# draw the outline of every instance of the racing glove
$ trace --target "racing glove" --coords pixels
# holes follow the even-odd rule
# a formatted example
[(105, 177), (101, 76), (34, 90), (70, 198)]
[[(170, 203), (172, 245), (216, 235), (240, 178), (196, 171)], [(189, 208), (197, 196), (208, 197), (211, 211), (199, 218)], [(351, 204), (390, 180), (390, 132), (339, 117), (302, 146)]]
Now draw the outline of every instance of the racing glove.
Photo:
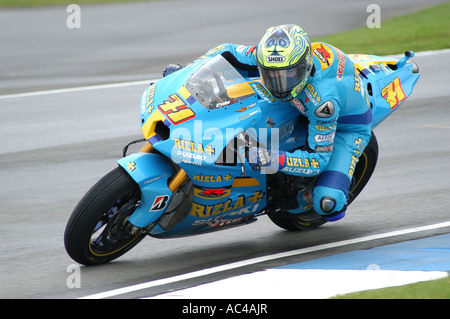
[(268, 150), (265, 148), (255, 147), (249, 150), (248, 157), (249, 165), (255, 170), (261, 171), (262, 170), (267, 174), (272, 174), (277, 172), (281, 166), (277, 159), (285, 154), (283, 151), (278, 151)]
[(163, 71), (162, 76), (163, 74), (163, 78), (164, 77), (177, 71), (185, 67), (179, 64), (169, 64)]

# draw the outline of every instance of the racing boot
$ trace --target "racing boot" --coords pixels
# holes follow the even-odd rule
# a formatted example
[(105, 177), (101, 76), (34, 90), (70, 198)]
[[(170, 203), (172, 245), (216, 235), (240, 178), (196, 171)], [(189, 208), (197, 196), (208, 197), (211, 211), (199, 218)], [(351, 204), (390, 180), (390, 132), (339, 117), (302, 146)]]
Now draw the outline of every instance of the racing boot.
[(302, 225), (301, 229), (305, 230), (314, 229), (325, 222), (326, 222), (323, 216), (319, 215), (314, 209), (313, 205), (313, 201), (312, 188), (306, 188), (298, 193), (297, 198), (298, 204), (298, 208), (291, 210), (286, 211), (292, 214), (296, 214), (296, 222), (301, 225)]
[(333, 197), (323, 196), (320, 201), (320, 205), (321, 209), (327, 215), (323, 215), (323, 216), (326, 220), (330, 222), (339, 220), (345, 217), (346, 210), (345, 209), (345, 205), (343, 210), (332, 213), (336, 205), (336, 201)]
[(303, 190), (298, 192), (297, 197), (298, 208), (294, 209), (286, 210), (290, 213), (295, 214), (305, 213), (313, 208), (313, 203), (312, 190), (309, 188), (307, 188)]

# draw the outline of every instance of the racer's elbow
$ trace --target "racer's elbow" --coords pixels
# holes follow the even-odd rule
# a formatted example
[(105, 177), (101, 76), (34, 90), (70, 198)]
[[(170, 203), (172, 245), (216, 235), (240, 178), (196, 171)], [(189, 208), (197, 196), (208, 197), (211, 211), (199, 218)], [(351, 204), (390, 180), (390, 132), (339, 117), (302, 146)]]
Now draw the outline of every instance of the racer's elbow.
[(313, 175), (318, 175), (324, 171), (325, 171), (327, 167), (331, 157), (332, 152), (330, 151), (328, 152), (318, 152), (314, 153), (315, 162), (313, 163), (316, 163), (314, 167), (316, 167), (316, 168)]

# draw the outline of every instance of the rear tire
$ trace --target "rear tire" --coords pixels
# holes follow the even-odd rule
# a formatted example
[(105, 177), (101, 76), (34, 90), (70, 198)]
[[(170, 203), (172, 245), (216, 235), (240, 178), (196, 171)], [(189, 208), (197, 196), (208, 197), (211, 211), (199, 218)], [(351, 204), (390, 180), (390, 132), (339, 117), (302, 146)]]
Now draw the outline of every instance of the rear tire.
[[(349, 193), (347, 201), (347, 207), (357, 197), (366, 185), (375, 169), (378, 157), (378, 145), (376, 137), (372, 131), (372, 137), (360, 158), (355, 168), (355, 170), (349, 190)], [(304, 213), (294, 215), (286, 211), (270, 212), (268, 214), (269, 218), (278, 226), (289, 231), (308, 230), (315, 229), (326, 223), (326, 219), (312, 209)]]
[(134, 212), (140, 201), (141, 195), (139, 186), (122, 167), (117, 167), (101, 179), (88, 191), (75, 208), (66, 226), (64, 237), (65, 248), (70, 257), (79, 263), (86, 265), (93, 265), (106, 263), (113, 260), (127, 252), (147, 235), (127, 221), (130, 215)]

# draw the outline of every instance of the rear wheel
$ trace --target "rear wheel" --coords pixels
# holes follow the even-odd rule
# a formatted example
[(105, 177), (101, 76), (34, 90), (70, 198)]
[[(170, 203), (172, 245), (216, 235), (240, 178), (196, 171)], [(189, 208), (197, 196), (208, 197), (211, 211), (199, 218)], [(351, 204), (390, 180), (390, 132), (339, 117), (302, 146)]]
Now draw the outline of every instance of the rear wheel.
[(140, 190), (137, 184), (122, 167), (117, 167), (97, 182), (86, 194), (75, 208), (66, 226), (64, 237), (65, 248), (70, 257), (81, 264), (88, 265), (102, 264), (113, 260), (127, 252), (146, 236), (145, 232), (129, 223), (128, 219), (138, 206), (141, 196)]
[[(376, 137), (372, 131), (371, 140), (360, 157), (355, 169), (349, 190), (347, 205), (349, 205), (360, 193), (366, 185), (375, 169), (378, 156), (378, 145)], [(312, 209), (304, 213), (294, 215), (286, 211), (270, 212), (268, 214), (269, 218), (278, 226), (290, 231), (308, 230), (317, 228), (327, 222), (326, 219)]]

